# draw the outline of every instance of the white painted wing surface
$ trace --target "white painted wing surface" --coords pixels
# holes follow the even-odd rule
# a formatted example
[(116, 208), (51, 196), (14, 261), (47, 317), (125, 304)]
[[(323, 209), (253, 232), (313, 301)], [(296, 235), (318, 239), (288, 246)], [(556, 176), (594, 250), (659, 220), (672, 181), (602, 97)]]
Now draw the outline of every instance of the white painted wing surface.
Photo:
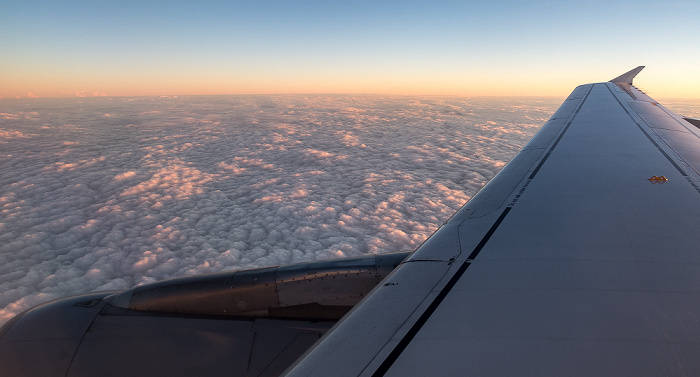
[(578, 86), (536, 136), (485, 187), (287, 372), (291, 376), (427, 376), (431, 375), (518, 376), (700, 376), (700, 232), (696, 221), (700, 218), (700, 139), (695, 128), (632, 86), (632, 80), (641, 67), (608, 82)]

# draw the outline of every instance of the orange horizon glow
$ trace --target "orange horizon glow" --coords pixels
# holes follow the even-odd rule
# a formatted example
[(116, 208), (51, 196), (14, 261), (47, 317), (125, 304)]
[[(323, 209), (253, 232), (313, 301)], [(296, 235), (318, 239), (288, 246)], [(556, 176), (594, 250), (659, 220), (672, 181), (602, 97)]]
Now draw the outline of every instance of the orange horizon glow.
[[(59, 80), (54, 82), (32, 83), (11, 81), (0, 89), (0, 98), (101, 97), (191, 95), (264, 95), (287, 94), (364, 94), (381, 95), (478, 97), (483, 96), (518, 96), (565, 97), (578, 85), (599, 81), (570, 77), (560, 77), (548, 77), (537, 79), (526, 77), (493, 78), (489, 77), (462, 77), (451, 81), (445, 78), (407, 79), (395, 78), (343, 79), (332, 81), (322, 77), (281, 80), (280, 78), (240, 79), (233, 78), (216, 80), (210, 78), (170, 81), (164, 79), (108, 81), (102, 80), (99, 84), (81, 80), (72, 83)], [(688, 83), (673, 83), (666, 79), (653, 77), (646, 79), (642, 78), (635, 79), (635, 85), (655, 98), (700, 99), (700, 89)]]

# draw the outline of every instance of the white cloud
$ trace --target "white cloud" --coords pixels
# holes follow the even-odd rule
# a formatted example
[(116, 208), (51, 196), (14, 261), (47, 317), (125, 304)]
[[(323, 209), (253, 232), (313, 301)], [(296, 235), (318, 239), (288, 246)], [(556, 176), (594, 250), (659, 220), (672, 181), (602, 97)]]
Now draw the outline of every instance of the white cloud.
[(37, 111), (32, 102), (8, 102), (0, 116), (0, 234), (0, 323), (28, 307), (47, 300), (95, 290), (120, 289), (176, 276), (373, 253), (411, 250), (421, 243), (510, 158), (548, 118), (560, 101), (511, 104), (504, 102), (453, 98), (329, 97), (276, 96), (272, 97), (231, 97), (113, 98), (60, 99)]

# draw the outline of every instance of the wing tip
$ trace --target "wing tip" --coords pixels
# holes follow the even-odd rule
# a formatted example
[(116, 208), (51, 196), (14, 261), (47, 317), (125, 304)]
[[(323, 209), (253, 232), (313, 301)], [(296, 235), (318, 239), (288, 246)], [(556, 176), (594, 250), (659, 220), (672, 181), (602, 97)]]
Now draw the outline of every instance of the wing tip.
[(639, 66), (635, 68), (611, 80), (610, 81), (610, 82), (620, 84), (627, 84), (632, 85), (632, 82), (634, 78), (645, 66)]

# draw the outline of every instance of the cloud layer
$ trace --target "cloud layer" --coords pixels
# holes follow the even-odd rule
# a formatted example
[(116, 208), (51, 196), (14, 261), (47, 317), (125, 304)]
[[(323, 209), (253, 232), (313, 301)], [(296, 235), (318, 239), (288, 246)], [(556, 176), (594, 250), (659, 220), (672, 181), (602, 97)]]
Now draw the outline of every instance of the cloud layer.
[(322, 96), (233, 96), (229, 97), (39, 99), (35, 100), (3, 100), (0, 124), (0, 324), (22, 310), (47, 300), (95, 290), (125, 289), (132, 286), (178, 276), (375, 253), (412, 250), (476, 192), (531, 137), (561, 103), (559, 99), (475, 99), (442, 97)]

